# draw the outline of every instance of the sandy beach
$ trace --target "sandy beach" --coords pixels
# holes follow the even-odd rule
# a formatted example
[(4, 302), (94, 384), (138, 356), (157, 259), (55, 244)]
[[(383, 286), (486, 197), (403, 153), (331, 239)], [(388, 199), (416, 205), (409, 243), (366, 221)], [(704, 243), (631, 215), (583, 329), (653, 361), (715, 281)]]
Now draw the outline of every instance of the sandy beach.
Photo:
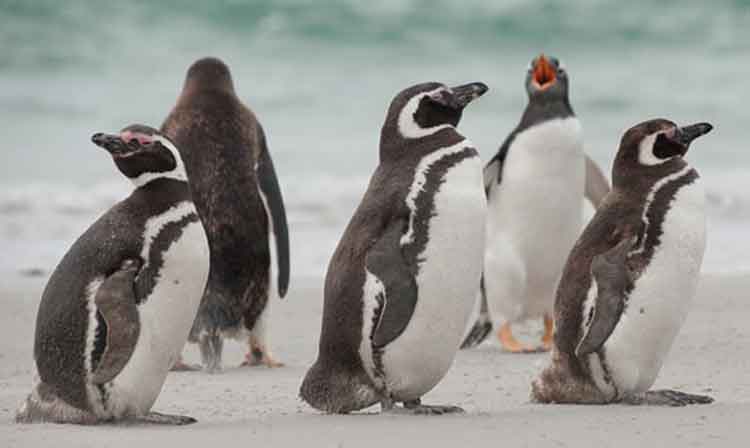
[[(178, 446), (187, 447), (254, 446), (255, 442), (270, 446), (342, 447), (401, 446), (411, 442), (421, 446), (573, 446), (577, 447), (636, 446), (746, 446), (750, 431), (750, 334), (747, 330), (746, 292), (750, 285), (750, 276), (712, 276), (703, 277), (697, 299), (655, 386), (713, 395), (715, 404), (682, 408), (611, 406), (545, 406), (528, 403), (529, 383), (544, 362), (546, 355), (511, 355), (502, 353), (493, 341), (473, 350), (460, 352), (448, 376), (423, 400), (427, 403), (456, 404), (467, 410), (465, 415), (425, 417), (377, 415), (378, 407), (359, 414), (340, 416), (322, 415), (299, 400), (296, 394), (303, 375), (316, 356), (322, 302), (319, 278), (293, 281), (288, 299), (276, 304), (272, 338), (276, 356), (287, 365), (281, 369), (238, 368), (243, 348), (234, 342), (227, 345), (224, 372), (215, 376), (197, 372), (171, 373), (153, 410), (191, 415), (199, 420), (197, 424), (181, 427), (107, 425), (88, 427), (65, 425), (18, 425), (13, 422), (15, 409), (30, 389), (34, 322), (37, 305), (46, 277), (6, 277), (0, 287), (0, 424), (0, 447), (95, 447)], [(199, 360), (194, 346), (186, 351), (189, 362)]]

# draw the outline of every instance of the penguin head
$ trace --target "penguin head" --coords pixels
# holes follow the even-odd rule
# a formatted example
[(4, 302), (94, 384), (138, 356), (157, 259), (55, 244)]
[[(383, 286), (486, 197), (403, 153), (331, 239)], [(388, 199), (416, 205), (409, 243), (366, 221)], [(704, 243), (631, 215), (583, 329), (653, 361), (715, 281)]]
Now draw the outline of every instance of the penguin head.
[(556, 57), (548, 57), (543, 54), (541, 54), (532, 60), (527, 71), (525, 83), (528, 96), (530, 100), (537, 101), (559, 101), (568, 102), (568, 78), (567, 73), (562, 64)]
[(176, 147), (168, 138), (155, 129), (145, 125), (135, 124), (126, 127), (117, 134), (110, 134), (98, 133), (92, 136), (93, 143), (108, 151), (112, 157), (118, 169), (138, 187), (158, 178), (168, 178), (186, 181), (187, 178), (182, 160)]
[(625, 132), (621, 140), (619, 149), (613, 165), (613, 183), (620, 184), (635, 180), (650, 179), (654, 181), (679, 170), (685, 167), (687, 163), (683, 158), (687, 152), (693, 140), (710, 132), (714, 128), (708, 123), (698, 123), (681, 127), (666, 119), (654, 119), (637, 124)]
[(232, 77), (229, 68), (224, 62), (217, 58), (211, 57), (207, 57), (198, 60), (189, 67), (184, 84), (183, 91), (189, 94), (199, 91), (203, 91), (210, 90), (234, 94), (234, 89)]
[(446, 129), (455, 129), (461, 118), (463, 110), (470, 102), (487, 92), (488, 88), (485, 84), (478, 82), (452, 87), (448, 87), (443, 84), (434, 82), (415, 85), (404, 90), (395, 96), (390, 105), (381, 133), (381, 159), (383, 155), (383, 148), (398, 146), (421, 139), (428, 138)]

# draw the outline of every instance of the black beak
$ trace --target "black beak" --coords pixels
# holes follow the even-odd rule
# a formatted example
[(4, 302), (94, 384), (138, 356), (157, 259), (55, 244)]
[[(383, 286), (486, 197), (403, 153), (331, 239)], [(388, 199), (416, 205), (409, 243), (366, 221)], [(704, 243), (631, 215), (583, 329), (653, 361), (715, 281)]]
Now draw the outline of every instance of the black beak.
[(452, 106), (458, 109), (463, 109), (468, 103), (481, 96), (489, 90), (486, 84), (479, 82), (476, 82), (458, 86), (451, 88), (454, 98), (454, 103)]
[(132, 152), (134, 148), (129, 147), (120, 137), (119, 135), (115, 135), (100, 133), (92, 135), (92, 142), (98, 146), (108, 151), (113, 156), (123, 155), (127, 153)]
[(675, 137), (679, 142), (687, 148), (693, 140), (697, 138), (710, 132), (714, 127), (710, 124), (704, 122), (678, 128)]

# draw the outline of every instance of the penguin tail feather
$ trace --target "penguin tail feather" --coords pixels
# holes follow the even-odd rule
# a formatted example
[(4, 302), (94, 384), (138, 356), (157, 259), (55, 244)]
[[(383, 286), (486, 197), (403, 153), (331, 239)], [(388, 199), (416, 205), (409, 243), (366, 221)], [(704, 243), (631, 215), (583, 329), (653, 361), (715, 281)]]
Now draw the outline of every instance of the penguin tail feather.
[(318, 360), (308, 371), (301, 386), (299, 394), (300, 398), (314, 408), (327, 413), (333, 413), (344, 414), (371, 406), (379, 402), (381, 397), (363, 370), (355, 371), (330, 365), (324, 365)]
[(227, 299), (225, 294), (208, 287), (202, 299), (195, 322), (191, 331), (191, 335), (198, 335), (203, 332), (211, 334), (216, 334), (237, 328), (241, 325), (243, 316), (242, 310), (237, 307), (231, 306), (232, 301)]

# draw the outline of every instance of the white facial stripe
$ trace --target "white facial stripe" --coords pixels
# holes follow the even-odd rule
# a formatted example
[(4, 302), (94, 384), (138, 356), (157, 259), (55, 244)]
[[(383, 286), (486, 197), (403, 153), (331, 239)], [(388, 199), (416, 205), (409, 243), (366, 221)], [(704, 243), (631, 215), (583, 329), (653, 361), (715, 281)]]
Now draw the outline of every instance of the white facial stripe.
[(643, 139), (639, 145), (639, 154), (638, 159), (640, 164), (650, 166), (654, 166), (665, 162), (671, 158), (663, 159), (659, 158), (654, 154), (653, 149), (656, 139), (661, 134), (663, 134), (667, 131), (660, 131), (649, 135)]
[(401, 245), (405, 245), (413, 242), (414, 236), (414, 219), (417, 210), (416, 199), (419, 194), (422, 190), (427, 181), (427, 175), (432, 164), (445, 157), (463, 150), (468, 147), (473, 147), (473, 144), (467, 139), (465, 139), (454, 145), (437, 150), (423, 157), (415, 169), (414, 180), (405, 199), (406, 204), (410, 211), (409, 225), (408, 230), (402, 237), (400, 241)]
[(450, 124), (444, 124), (428, 128), (423, 128), (415, 121), (414, 116), (422, 99), (427, 96), (431, 96), (447, 90), (444, 86), (431, 91), (419, 94), (410, 99), (400, 112), (398, 120), (398, 128), (400, 133), (404, 138), (411, 139), (415, 139), (425, 137), (436, 133), (445, 128), (452, 127)]
[(184, 165), (178, 150), (168, 139), (160, 135), (154, 135), (154, 141), (158, 141), (170, 151), (175, 160), (176, 164), (175, 168), (168, 172), (146, 172), (131, 180), (137, 188), (153, 180), (160, 178), (168, 178), (183, 181), (187, 181), (187, 177)]

